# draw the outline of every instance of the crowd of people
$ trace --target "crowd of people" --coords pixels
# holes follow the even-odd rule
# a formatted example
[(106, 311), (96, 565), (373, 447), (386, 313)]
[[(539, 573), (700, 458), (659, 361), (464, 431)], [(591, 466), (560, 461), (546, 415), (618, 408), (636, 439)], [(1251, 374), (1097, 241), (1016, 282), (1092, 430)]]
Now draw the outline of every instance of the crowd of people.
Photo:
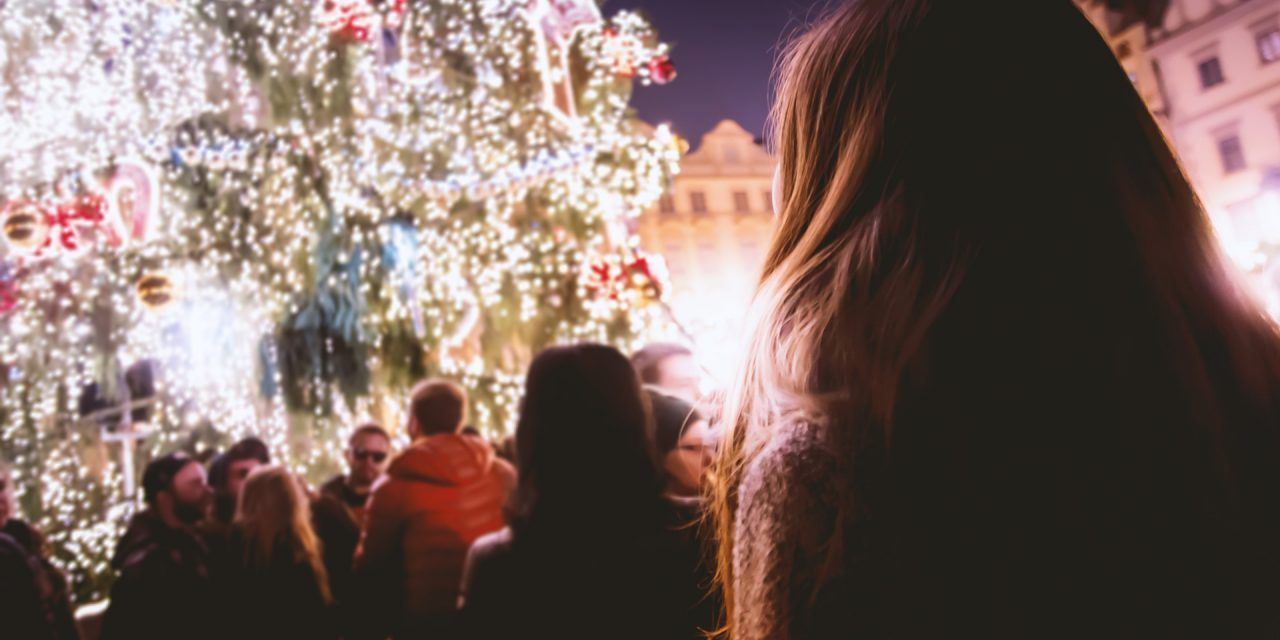
[[(409, 446), (396, 453), (388, 429), (369, 421), (354, 426), (345, 449), (346, 471), (315, 489), (274, 461), (264, 441), (246, 438), (205, 464), (181, 450), (148, 463), (141, 483), (145, 508), (133, 516), (110, 562), (118, 574), (99, 632), (103, 640), (174, 637), (275, 639), (494, 638), (528, 633), (552, 638), (625, 623), (609, 637), (697, 638), (716, 624), (718, 607), (708, 595), (712, 572), (699, 531), (702, 485), (715, 441), (690, 396), (697, 386), (661, 387), (689, 375), (690, 352), (674, 345), (652, 345), (629, 359), (610, 347), (588, 344), (550, 349), (533, 361), (509, 460), (467, 424), (468, 398), (464, 388), (445, 380), (425, 380), (412, 390), (406, 406)], [(6, 471), (0, 483), (0, 563), (27, 599), (0, 598), (15, 614), (21, 638), (78, 638), (63, 576), (50, 563), (37, 531), (12, 517), (12, 482)]]
[[(722, 621), (731, 640), (816, 640), (834, 638), (1277, 638), (1280, 627), (1280, 330), (1237, 282), (1191, 185), (1157, 124), (1099, 34), (1068, 0), (862, 0), (837, 3), (786, 49), (778, 79), (774, 139), (779, 161), (774, 191), (777, 226), (753, 304), (742, 366), (716, 406), (713, 429), (692, 399), (697, 383), (687, 351), (654, 348), (631, 359), (596, 344), (551, 348), (532, 362), (513, 443), (493, 448), (465, 429), (466, 395), (449, 381), (425, 381), (408, 398), (410, 447), (396, 454), (378, 425), (360, 425), (347, 448), (349, 471), (314, 496), (252, 440), (238, 444), (211, 466), (213, 505), (204, 467), (180, 453), (153, 461), (142, 478), (147, 509), (135, 516), (112, 562), (119, 572), (102, 636), (121, 638), (693, 638)], [(19, 637), (72, 638), (64, 583), (35, 530), (13, 519), (11, 478), (5, 475), (0, 504), (0, 571), (24, 592), (0, 599), (4, 619), (39, 630)], [(705, 510), (714, 526), (706, 537), (693, 524)]]

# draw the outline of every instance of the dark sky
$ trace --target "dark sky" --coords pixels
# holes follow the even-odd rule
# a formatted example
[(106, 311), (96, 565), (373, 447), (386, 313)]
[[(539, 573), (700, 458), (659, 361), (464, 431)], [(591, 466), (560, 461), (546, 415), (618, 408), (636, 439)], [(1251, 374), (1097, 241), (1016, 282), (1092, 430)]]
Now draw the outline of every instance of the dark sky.
[(762, 134), (768, 106), (770, 76), (780, 40), (806, 23), (829, 0), (605, 0), (603, 11), (608, 16), (622, 9), (639, 9), (648, 14), (663, 41), (672, 45), (672, 58), (678, 70), (678, 78), (668, 86), (638, 86), (632, 102), (642, 118), (654, 124), (669, 122), (696, 146), (703, 134), (724, 118), (734, 119), (756, 135)]

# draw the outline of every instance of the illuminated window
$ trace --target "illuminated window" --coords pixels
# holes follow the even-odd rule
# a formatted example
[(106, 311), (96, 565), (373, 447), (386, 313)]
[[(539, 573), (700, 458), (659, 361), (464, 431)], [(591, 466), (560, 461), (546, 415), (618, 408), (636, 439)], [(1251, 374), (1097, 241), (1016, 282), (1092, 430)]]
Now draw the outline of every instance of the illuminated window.
[(673, 197), (669, 194), (664, 194), (660, 197), (659, 204), (660, 212), (664, 214), (674, 214), (676, 211)]
[(1219, 57), (1215, 54), (1200, 61), (1197, 66), (1202, 86), (1206, 90), (1219, 85), (1225, 82), (1225, 78)]
[(1280, 26), (1274, 23), (1272, 23), (1256, 32), (1256, 43), (1261, 61), (1265, 63), (1273, 62), (1280, 58)]
[(690, 194), (691, 204), (691, 208), (694, 213), (701, 214), (707, 213), (706, 193), (699, 191), (695, 191)]
[(1237, 134), (1232, 133), (1218, 138), (1217, 145), (1223, 167), (1224, 173), (1229, 174), (1236, 173), (1244, 170), (1247, 165), (1241, 140)]

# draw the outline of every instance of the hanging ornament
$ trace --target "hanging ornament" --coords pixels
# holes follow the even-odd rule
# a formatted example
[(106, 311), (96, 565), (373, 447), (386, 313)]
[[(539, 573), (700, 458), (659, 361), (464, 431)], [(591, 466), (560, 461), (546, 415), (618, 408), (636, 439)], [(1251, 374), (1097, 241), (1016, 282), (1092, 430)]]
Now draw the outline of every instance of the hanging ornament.
[(137, 282), (136, 287), (138, 298), (144, 307), (151, 311), (157, 311), (168, 305), (174, 297), (174, 288), (172, 282), (168, 276), (159, 272), (151, 272), (143, 275)]
[(48, 214), (35, 203), (27, 200), (14, 200), (6, 204), (3, 210), (0, 210), (0, 217), (3, 221), (3, 233), (10, 246), (20, 253), (30, 253), (35, 251), (47, 241), (49, 235)]
[(150, 165), (140, 160), (118, 160), (100, 185), (105, 198), (108, 222), (117, 236), (126, 242), (145, 241), (157, 215), (159, 192), (156, 179)]
[(677, 76), (677, 71), (675, 66), (668, 56), (663, 55), (653, 59), (648, 65), (649, 77), (652, 82), (659, 85), (665, 85), (675, 80)]
[(379, 18), (378, 10), (381, 5), (390, 5), (382, 25), (393, 32), (402, 22), (404, 11), (405, 0), (323, 0), (320, 22), (329, 32), (334, 39), (343, 42), (370, 42)]
[(111, 227), (102, 225), (106, 220), (106, 199), (99, 193), (86, 192), (76, 196), (57, 206), (52, 214), (47, 217), (50, 233), (40, 248), (40, 253), (53, 249), (72, 255), (78, 255), (84, 252), (92, 242), (93, 235), (99, 230), (106, 231), (108, 241), (115, 246), (120, 240)]
[(19, 292), (16, 279), (5, 264), (0, 263), (0, 315), (3, 315), (13, 310), (17, 306), (19, 298)]

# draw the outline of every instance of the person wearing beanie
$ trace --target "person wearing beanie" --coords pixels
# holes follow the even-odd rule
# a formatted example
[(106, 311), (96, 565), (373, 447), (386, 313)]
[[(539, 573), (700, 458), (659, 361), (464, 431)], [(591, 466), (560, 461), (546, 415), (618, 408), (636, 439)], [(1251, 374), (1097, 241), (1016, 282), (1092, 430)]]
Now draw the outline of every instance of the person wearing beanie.
[(647, 391), (652, 409), (655, 428), (655, 445), (666, 479), (666, 490), (669, 495), (680, 497), (695, 497), (701, 494), (704, 478), (714, 456), (715, 444), (707, 422), (691, 403), (652, 387), (647, 387)]
[(144, 471), (142, 483), (146, 508), (134, 516), (117, 546), (110, 565), (120, 573), (112, 589), (110, 605), (103, 620), (102, 640), (173, 637), (177, 635), (194, 639), (212, 637), (206, 624), (213, 590), (209, 572), (210, 559), (209, 548), (195, 528), (205, 514), (210, 495), (204, 469), (198, 462), (182, 453), (172, 453), (152, 461)]

